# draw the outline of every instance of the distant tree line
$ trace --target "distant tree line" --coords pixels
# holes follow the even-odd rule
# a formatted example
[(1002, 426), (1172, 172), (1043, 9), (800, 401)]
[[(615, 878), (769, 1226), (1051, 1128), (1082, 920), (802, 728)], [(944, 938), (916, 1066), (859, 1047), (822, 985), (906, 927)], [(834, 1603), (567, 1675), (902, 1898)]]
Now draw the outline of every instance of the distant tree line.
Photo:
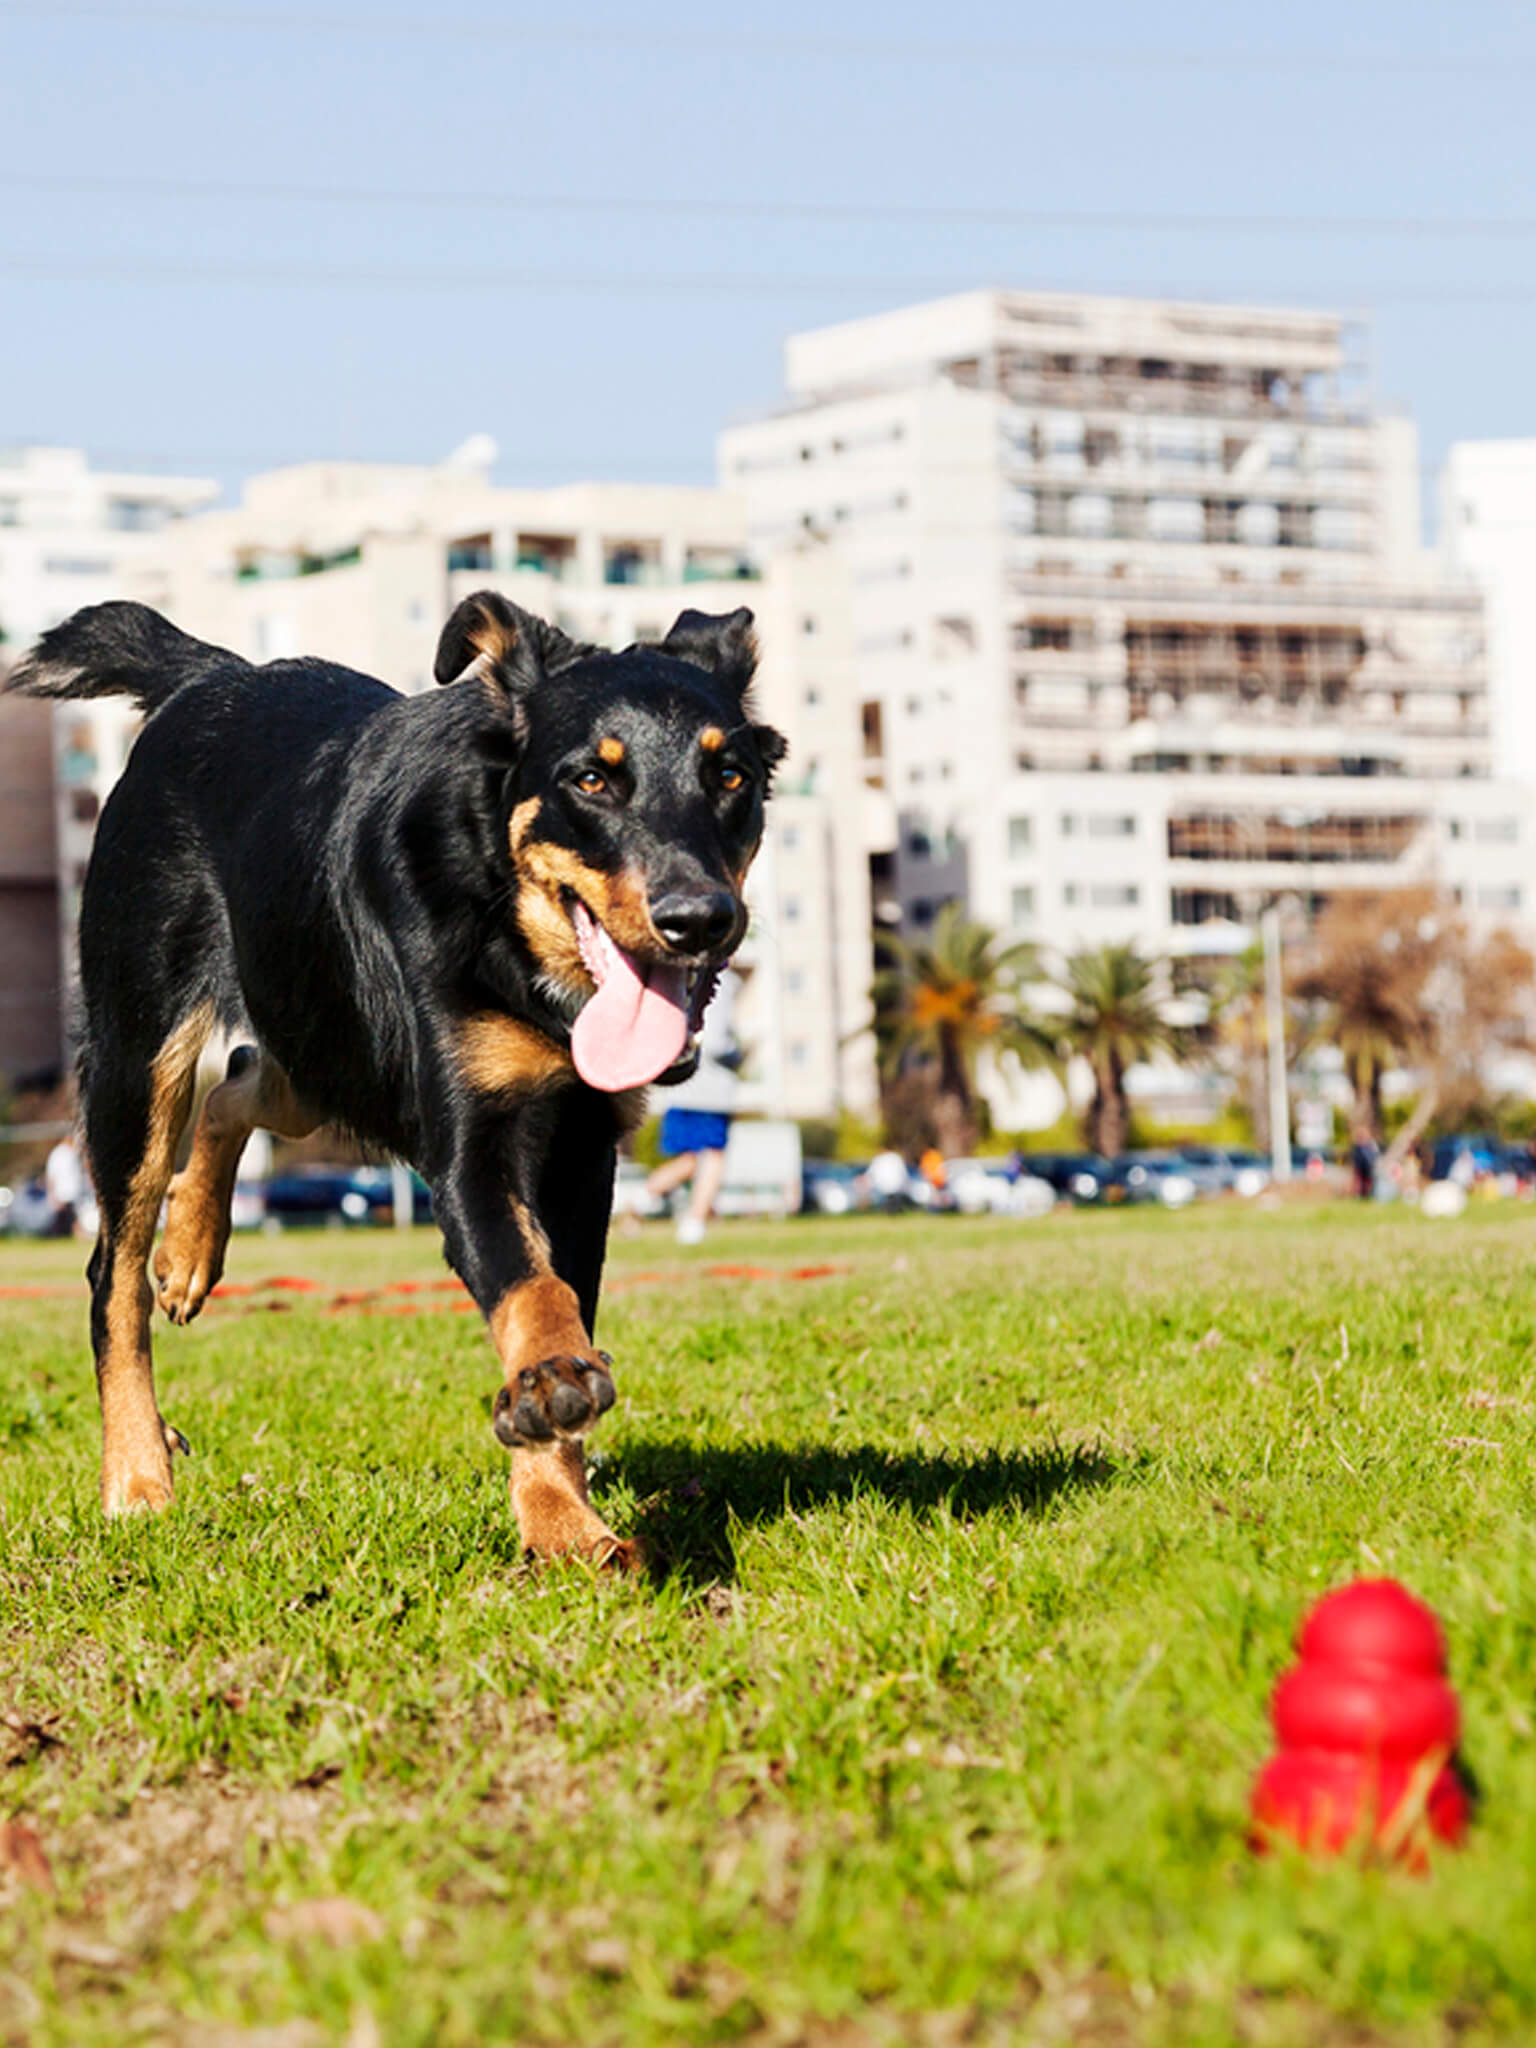
[[(982, 1061), (1064, 1074), (1074, 1058), (1084, 1062), (1093, 1087), (1081, 1120), (1084, 1145), (1111, 1156), (1125, 1149), (1132, 1131), (1127, 1071), (1159, 1057), (1223, 1072), (1233, 1080), (1259, 1139), (1268, 1144), (1263, 960), (1257, 947), (1210, 977), (1201, 1022), (1173, 1022), (1174, 964), (1126, 944), (1084, 948), (1053, 964), (1031, 943), (1010, 942), (950, 903), (920, 937), (875, 932), (877, 970), (871, 994), (885, 1124), (891, 1141), (909, 1152), (932, 1142), (949, 1157), (970, 1153), (983, 1135)], [(1467, 1117), (1484, 1104), (1490, 1063), (1499, 1055), (1536, 1048), (1536, 960), (1507, 929), (1480, 930), (1431, 888), (1340, 894), (1323, 912), (1285, 986), (1286, 1056), (1290, 1065), (1323, 1044), (1337, 1048), (1349, 1084), (1353, 1125), (1383, 1137), (1383, 1079), (1390, 1070), (1408, 1070), (1417, 1080), (1417, 1098), (1393, 1145), (1403, 1152), (1434, 1122)]]

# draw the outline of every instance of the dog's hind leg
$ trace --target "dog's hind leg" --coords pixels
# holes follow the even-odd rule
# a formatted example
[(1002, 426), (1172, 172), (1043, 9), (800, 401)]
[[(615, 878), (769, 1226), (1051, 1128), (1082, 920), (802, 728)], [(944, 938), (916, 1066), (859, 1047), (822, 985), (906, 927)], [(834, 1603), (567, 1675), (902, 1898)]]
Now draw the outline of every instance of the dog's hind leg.
[(187, 1165), (170, 1182), (166, 1228), (153, 1265), (158, 1304), (174, 1324), (190, 1324), (222, 1274), (231, 1226), (231, 1208), (239, 1160), (252, 1131), (261, 1128), (292, 1139), (307, 1136), (322, 1119), (308, 1112), (298, 1101), (286, 1074), (268, 1055), (244, 1044), (231, 1052), (225, 1079), (210, 1092), (198, 1120)]
[(90, 1264), (92, 1337), (103, 1426), (102, 1503), (109, 1517), (140, 1507), (159, 1509), (173, 1497), (171, 1453), (186, 1444), (161, 1418), (154, 1393), (150, 1340), (151, 1293), (146, 1270), (161, 1203), (171, 1178), (177, 1145), (192, 1103), (198, 1057), (215, 1024), (212, 1003), (202, 1003), (169, 1031), (148, 1063), (133, 1063), (119, 1046), (96, 1054), (90, 1064), (85, 1095), (86, 1137), (100, 1210), (100, 1233)]

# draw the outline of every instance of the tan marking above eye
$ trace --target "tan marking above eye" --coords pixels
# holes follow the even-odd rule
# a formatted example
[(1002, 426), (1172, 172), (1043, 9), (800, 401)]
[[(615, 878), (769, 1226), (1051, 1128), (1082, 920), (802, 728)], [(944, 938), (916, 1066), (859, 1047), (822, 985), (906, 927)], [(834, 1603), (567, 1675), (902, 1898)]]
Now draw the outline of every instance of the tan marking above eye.
[(726, 736), (723, 730), (717, 726), (712, 725), (703, 729), (700, 735), (699, 744), (704, 751), (711, 753), (719, 752), (725, 746)]
[(598, 743), (597, 751), (601, 760), (609, 766), (617, 766), (625, 760), (625, 747), (623, 741), (614, 736), (605, 736)]

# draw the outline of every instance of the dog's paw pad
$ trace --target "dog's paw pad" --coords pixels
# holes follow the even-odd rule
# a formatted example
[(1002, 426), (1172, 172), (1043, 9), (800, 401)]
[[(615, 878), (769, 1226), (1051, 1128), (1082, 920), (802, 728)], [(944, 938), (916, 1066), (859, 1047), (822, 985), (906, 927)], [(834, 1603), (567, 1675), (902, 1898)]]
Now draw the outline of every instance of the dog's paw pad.
[(587, 1356), (561, 1355), (521, 1368), (512, 1380), (498, 1390), (493, 1407), (492, 1427), (499, 1441), (508, 1447), (544, 1444), (560, 1439), (570, 1440), (581, 1436), (614, 1404), (615, 1392), (605, 1353)]

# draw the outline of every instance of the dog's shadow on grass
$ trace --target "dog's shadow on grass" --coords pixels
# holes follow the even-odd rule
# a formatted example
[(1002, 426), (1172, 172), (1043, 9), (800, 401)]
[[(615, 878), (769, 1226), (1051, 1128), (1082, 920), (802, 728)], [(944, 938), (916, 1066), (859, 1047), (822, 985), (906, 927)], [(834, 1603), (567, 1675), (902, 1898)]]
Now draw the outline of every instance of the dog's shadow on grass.
[(990, 1451), (971, 1458), (942, 1453), (898, 1452), (865, 1445), (840, 1448), (767, 1444), (713, 1447), (665, 1441), (639, 1441), (614, 1456), (614, 1473), (639, 1496), (638, 1528), (660, 1573), (698, 1586), (735, 1579), (736, 1561), (731, 1535), (733, 1524), (750, 1526), (867, 1496), (899, 1506), (922, 1520), (941, 1510), (965, 1519), (1007, 1508), (1036, 1514), (1063, 1495), (1097, 1488), (1129, 1475), (1130, 1466), (1089, 1448), (1054, 1445), (1026, 1451)]

